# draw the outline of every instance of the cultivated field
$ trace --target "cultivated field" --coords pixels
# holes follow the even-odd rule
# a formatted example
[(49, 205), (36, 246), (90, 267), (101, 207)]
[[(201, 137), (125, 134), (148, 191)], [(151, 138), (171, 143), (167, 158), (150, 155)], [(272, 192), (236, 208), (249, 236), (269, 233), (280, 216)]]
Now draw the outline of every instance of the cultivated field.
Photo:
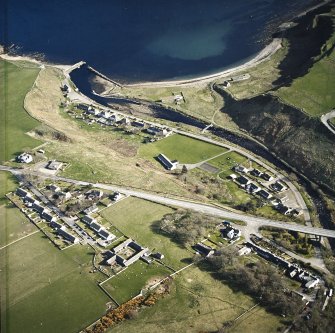
[(65, 332), (76, 332), (104, 314), (109, 299), (99, 288), (96, 284), (96, 280), (103, 277), (95, 273), (90, 273), (92, 258), (92, 248), (76, 246), (63, 251), (56, 249), (41, 233), (37, 233), (14, 244), (0, 251), (1, 281), (1, 306), (2, 310), (1, 330), (9, 333), (24, 332), (29, 333), (48, 332), (52, 333)]
[[(175, 332), (191, 333), (206, 332), (212, 332), (217, 330), (221, 327), (223, 323), (234, 319), (254, 305), (253, 300), (240, 292), (231, 290), (230, 288), (213, 278), (209, 273), (202, 271), (195, 267), (190, 267), (175, 278), (170, 295), (160, 299), (154, 307), (141, 310), (138, 317), (132, 320), (128, 320), (107, 332), (126, 333), (132, 333), (139, 332), (143, 333), (158, 332), (166, 333)], [(281, 326), (279, 318), (267, 313), (263, 308), (256, 308), (248, 314), (237, 321), (228, 332), (268, 333), (277, 332), (277, 329)]]
[(140, 156), (147, 158), (151, 161), (161, 153), (165, 154), (168, 158), (172, 160), (176, 159), (181, 163), (193, 164), (207, 159), (215, 156), (226, 151), (226, 149), (221, 147), (187, 137), (181, 135), (175, 134), (162, 140), (157, 141), (153, 143), (149, 143), (141, 147), (139, 151)]
[(148, 247), (150, 250), (163, 253), (165, 257), (163, 261), (174, 269), (179, 269), (185, 266), (188, 258), (192, 257), (192, 253), (182, 248), (181, 248), (164, 235), (160, 234), (155, 226), (155, 222), (160, 220), (164, 215), (173, 212), (171, 208), (144, 200), (131, 197), (126, 199), (125, 199), (115, 205), (108, 208), (102, 212), (102, 217), (103, 216), (126, 235), (132, 238), (144, 247)]
[(27, 93), (33, 85), (40, 69), (19, 67), (7, 61), (0, 60), (0, 77), (5, 78), (0, 81), (0, 162), (5, 161), (14, 157), (19, 153), (25, 150), (28, 150), (40, 144), (41, 142), (25, 134), (40, 124), (39, 122), (29, 116), (23, 107), (25, 97)]

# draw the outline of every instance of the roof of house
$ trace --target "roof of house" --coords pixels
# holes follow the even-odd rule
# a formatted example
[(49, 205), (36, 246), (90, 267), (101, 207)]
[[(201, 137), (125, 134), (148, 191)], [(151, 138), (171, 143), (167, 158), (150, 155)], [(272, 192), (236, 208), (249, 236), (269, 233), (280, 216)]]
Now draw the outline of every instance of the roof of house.
[(103, 238), (107, 240), (109, 239), (113, 239), (117, 237), (113, 234), (111, 232), (110, 234), (107, 230), (103, 229), (101, 231), (100, 229), (99, 235)]
[(247, 178), (243, 176), (239, 176), (236, 180), (238, 182), (242, 185), (244, 185), (249, 184), (247, 183), (251, 181)]
[(74, 242), (79, 239), (76, 238), (76, 237), (69, 233), (65, 227), (63, 227), (58, 229), (57, 228), (57, 232), (62, 236), (69, 241)]
[(42, 218), (48, 221), (49, 222), (56, 219), (56, 217), (52, 215), (48, 212), (43, 212), (42, 214)]
[(91, 228), (96, 231), (99, 232), (102, 228), (103, 227), (99, 224), (95, 222), (93, 222), (90, 224), (90, 228)]
[(82, 221), (85, 223), (90, 225), (91, 223), (96, 222), (96, 220), (90, 216), (88, 215), (84, 215), (86, 216), (82, 217)]
[(194, 249), (202, 254), (206, 255), (207, 256), (214, 252), (214, 251), (211, 247), (206, 245), (202, 243), (198, 243), (192, 247), (194, 248)]
[(178, 163), (177, 161), (175, 162), (170, 161), (164, 154), (159, 154), (157, 158), (163, 165), (166, 169), (171, 170), (176, 167), (176, 166)]
[(258, 191), (257, 194), (266, 199), (271, 198), (272, 196), (271, 194), (266, 191), (262, 189), (263, 190)]
[(36, 203), (33, 204), (33, 209), (40, 213), (43, 213), (46, 208)]
[(28, 192), (21, 188), (17, 188), (16, 190), (16, 194), (21, 197), (23, 198), (27, 196), (28, 194), (29, 196), (29, 192)]

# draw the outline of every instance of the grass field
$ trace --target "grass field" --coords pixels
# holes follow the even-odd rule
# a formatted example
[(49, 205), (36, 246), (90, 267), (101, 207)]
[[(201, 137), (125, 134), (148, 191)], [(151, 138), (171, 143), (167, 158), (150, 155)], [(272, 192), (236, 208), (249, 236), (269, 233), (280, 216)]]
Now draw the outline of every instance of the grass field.
[[(239, 292), (235, 292), (225, 285), (211, 277), (209, 273), (202, 271), (195, 267), (190, 267), (175, 278), (171, 294), (159, 300), (154, 307), (140, 310), (138, 317), (132, 320), (128, 320), (107, 332), (124, 333), (132, 333), (139, 332), (143, 333), (158, 332), (164, 333), (177, 332), (189, 333), (208, 332), (214, 332), (218, 330), (224, 322), (234, 319), (255, 304), (252, 299)], [(257, 308), (232, 326), (228, 332), (241, 333), (239, 332), (258, 333), (270, 333), (277, 332), (277, 329), (282, 326), (280, 323), (280, 318), (267, 313), (263, 308)]]
[(126, 235), (137, 241), (143, 246), (147, 247), (151, 250), (160, 252), (165, 255), (164, 262), (173, 268), (178, 269), (185, 266), (185, 261), (193, 255), (191, 253), (177, 245), (168, 238), (160, 234), (155, 231), (154, 222), (159, 220), (166, 214), (173, 212), (171, 208), (144, 200), (131, 197), (121, 201), (114, 206), (109, 207), (102, 212), (102, 216), (103, 216)]
[(182, 163), (193, 164), (207, 159), (215, 156), (226, 151), (226, 149), (221, 147), (190, 138), (182, 135), (175, 134), (160, 141), (158, 141), (144, 145), (139, 149), (139, 155), (146, 158), (151, 161), (161, 153), (165, 154), (171, 161), (175, 159)]
[[(302, 109), (312, 116), (319, 116), (328, 112), (335, 107), (335, 96), (334, 92), (335, 82), (335, 51), (333, 50), (330, 55), (323, 57), (321, 60), (317, 61), (306, 75), (300, 78), (296, 79), (290, 87), (281, 88), (278, 92), (278, 95), (285, 101)], [(326, 46), (330, 48), (335, 39), (334, 35)]]
[(171, 271), (162, 265), (154, 262), (149, 265), (140, 260), (128, 267), (125, 271), (109, 280), (103, 284), (103, 288), (105, 288), (120, 305), (125, 302), (139, 294), (142, 289), (147, 286), (147, 283), (155, 280), (159, 280), (167, 276), (172, 273)]
[(1, 302), (1, 331), (9, 333), (23, 332), (30, 333), (46, 332), (50, 333), (67, 332), (76, 332), (96, 319), (104, 313), (109, 298), (102, 292), (96, 284), (96, 280), (102, 280), (101, 276), (87, 272), (91, 269), (92, 251), (89, 247), (74, 246), (64, 251), (57, 250), (41, 233), (37, 233), (14, 244), (0, 251)]
[(0, 162), (13, 158), (16, 154), (34, 147), (40, 144), (40, 141), (34, 139), (25, 134), (37, 126), (40, 123), (28, 115), (23, 106), (25, 96), (32, 86), (38, 74), (39, 69), (33, 68), (26, 68), (18, 67), (9, 62), (0, 60), (0, 119)]

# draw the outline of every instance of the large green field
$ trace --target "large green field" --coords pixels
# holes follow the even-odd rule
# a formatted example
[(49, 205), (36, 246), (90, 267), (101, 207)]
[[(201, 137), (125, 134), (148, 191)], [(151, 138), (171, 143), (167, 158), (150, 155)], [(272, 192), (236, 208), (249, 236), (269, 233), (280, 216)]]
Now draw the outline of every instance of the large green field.
[(178, 269), (186, 265), (185, 263), (193, 254), (185, 249), (181, 248), (175, 243), (157, 231), (155, 227), (155, 222), (161, 219), (166, 214), (173, 212), (171, 208), (144, 200), (131, 197), (126, 199), (125, 199), (115, 205), (103, 210), (102, 215), (109, 221), (126, 235), (132, 238), (138, 242), (143, 246), (148, 248), (153, 251), (157, 251), (163, 253), (165, 257), (163, 262), (175, 269)]
[[(221, 327), (223, 323), (234, 319), (255, 304), (252, 299), (240, 292), (236, 292), (212, 277), (210, 274), (195, 267), (190, 267), (175, 278), (172, 288), (171, 294), (158, 301), (153, 307), (142, 309), (137, 318), (125, 321), (107, 332), (120, 333), (132, 333), (139, 332), (143, 333), (158, 332), (164, 333), (177, 332), (189, 333), (210, 332), (215, 332)], [(229, 329), (229, 332), (239, 333), (241, 332), (256, 333), (271, 333), (283, 331), (283, 327), (280, 322), (280, 318), (266, 312), (263, 308), (258, 307), (239, 320)]]
[(175, 134), (164, 139), (151, 143), (142, 146), (139, 150), (139, 154), (143, 157), (148, 159), (151, 161), (161, 153), (165, 154), (170, 160), (177, 160), (181, 163), (191, 164), (200, 162), (220, 154), (226, 151), (226, 149), (218, 146), (177, 134)]
[(84, 246), (74, 246), (64, 251), (57, 250), (41, 233), (37, 233), (7, 247), (0, 251), (1, 309), (1, 331), (9, 333), (25, 332), (30, 333), (46, 332), (50, 333), (69, 332), (76, 332), (104, 314), (109, 299), (97, 285), (96, 280), (102, 280), (102, 275), (90, 273), (92, 258), (92, 248)]
[[(335, 51), (333, 50), (330, 55), (324, 56), (321, 60), (317, 61), (306, 75), (300, 78), (296, 79), (290, 87), (281, 88), (278, 92), (279, 96), (285, 101), (302, 109), (312, 116), (319, 116), (328, 112), (335, 107), (335, 96), (334, 92), (335, 86)], [(334, 35), (328, 46), (330, 48), (335, 39)]]
[(36, 68), (29, 68), (19, 67), (9, 62), (0, 60), (0, 146), (0, 162), (13, 158), (16, 154), (39, 145), (40, 141), (36, 140), (25, 134), (37, 126), (40, 123), (28, 115), (23, 106), (25, 96), (32, 86), (40, 70)]
[(153, 285), (152, 281), (157, 281), (167, 276), (172, 273), (171, 271), (164, 266), (154, 262), (147, 264), (140, 260), (128, 267), (125, 271), (109, 280), (103, 284), (103, 288), (105, 288), (119, 304), (121, 304), (136, 296), (140, 293), (141, 289), (144, 289), (148, 284)]

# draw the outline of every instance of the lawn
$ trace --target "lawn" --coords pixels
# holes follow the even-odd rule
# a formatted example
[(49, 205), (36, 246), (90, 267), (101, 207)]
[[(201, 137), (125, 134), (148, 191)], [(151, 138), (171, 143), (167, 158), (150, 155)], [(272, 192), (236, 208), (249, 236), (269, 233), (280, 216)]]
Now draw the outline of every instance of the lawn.
[(110, 300), (98, 287), (95, 280), (102, 277), (88, 272), (91, 268), (92, 256), (92, 250), (88, 247), (75, 246), (63, 251), (56, 249), (41, 233), (37, 233), (14, 244), (0, 251), (1, 305), (1, 330), (10, 333), (23, 332), (30, 333), (46, 332), (50, 333), (67, 332), (77, 332), (103, 314), (106, 308), (106, 303)]
[(228, 171), (229, 174), (233, 173), (232, 168), (234, 166), (237, 164), (241, 164), (245, 166), (248, 166), (248, 158), (236, 152), (230, 152), (228, 153), (223, 155), (209, 161), (208, 163), (214, 166), (219, 168), (223, 171)]
[(228, 150), (218, 146), (177, 134), (175, 134), (164, 139), (157, 141), (153, 143), (149, 143), (140, 147), (139, 151), (139, 155), (150, 160), (151, 161), (161, 153), (165, 154), (170, 160), (177, 160), (181, 163), (191, 164), (200, 162), (208, 159), (224, 152)]
[(13, 158), (17, 154), (25, 150), (28, 150), (40, 144), (40, 141), (34, 139), (26, 134), (40, 123), (27, 114), (23, 106), (25, 96), (32, 86), (38, 74), (39, 69), (33, 68), (25, 68), (19, 67), (9, 62), (0, 60), (0, 119), (0, 162)]
[(5, 195), (10, 192), (15, 190), (17, 186), (17, 182), (15, 177), (10, 173), (8, 172), (0, 171), (0, 205), (9, 201), (5, 198)]
[[(335, 107), (335, 96), (334, 92), (335, 82), (335, 68), (334, 64), (335, 58), (335, 52), (334, 50), (328, 55), (324, 56), (321, 60), (317, 61), (306, 75), (295, 80), (290, 87), (281, 88), (278, 92), (278, 95), (285, 101), (302, 109), (312, 116), (319, 116), (328, 112)], [(330, 48), (335, 39), (335, 34), (325, 47)]]
[[(184, 271), (175, 279), (169, 295), (159, 300), (155, 307), (142, 309), (136, 318), (125, 322), (108, 331), (113, 333), (158, 332), (164, 333), (173, 332), (193, 333), (204, 332), (215, 332), (221, 327), (223, 323), (234, 319), (255, 304), (252, 299), (240, 292), (235, 292), (228, 287), (212, 277), (209, 273), (202, 271), (195, 267), (191, 267)], [(277, 332), (277, 328), (282, 327), (280, 323), (280, 318), (267, 313), (263, 308), (258, 307), (248, 315), (237, 321), (228, 332), (268, 333)]]
[(171, 208), (144, 200), (130, 197), (106, 209), (102, 212), (102, 216), (108, 220), (122, 232), (129, 237), (131, 237), (143, 246), (148, 248), (153, 251), (157, 251), (163, 253), (165, 257), (163, 261), (168, 265), (175, 269), (178, 269), (186, 265), (185, 262), (192, 254), (179, 246), (167, 237), (156, 231), (155, 224), (154, 222), (159, 220), (166, 214), (174, 212)]
[(121, 304), (138, 295), (142, 289), (148, 285), (146, 284), (155, 280), (159, 280), (171, 274), (171, 271), (164, 266), (155, 262), (154, 262), (149, 265), (140, 260), (130, 266), (123, 272), (109, 280), (103, 284), (103, 288), (107, 290), (118, 303)]

